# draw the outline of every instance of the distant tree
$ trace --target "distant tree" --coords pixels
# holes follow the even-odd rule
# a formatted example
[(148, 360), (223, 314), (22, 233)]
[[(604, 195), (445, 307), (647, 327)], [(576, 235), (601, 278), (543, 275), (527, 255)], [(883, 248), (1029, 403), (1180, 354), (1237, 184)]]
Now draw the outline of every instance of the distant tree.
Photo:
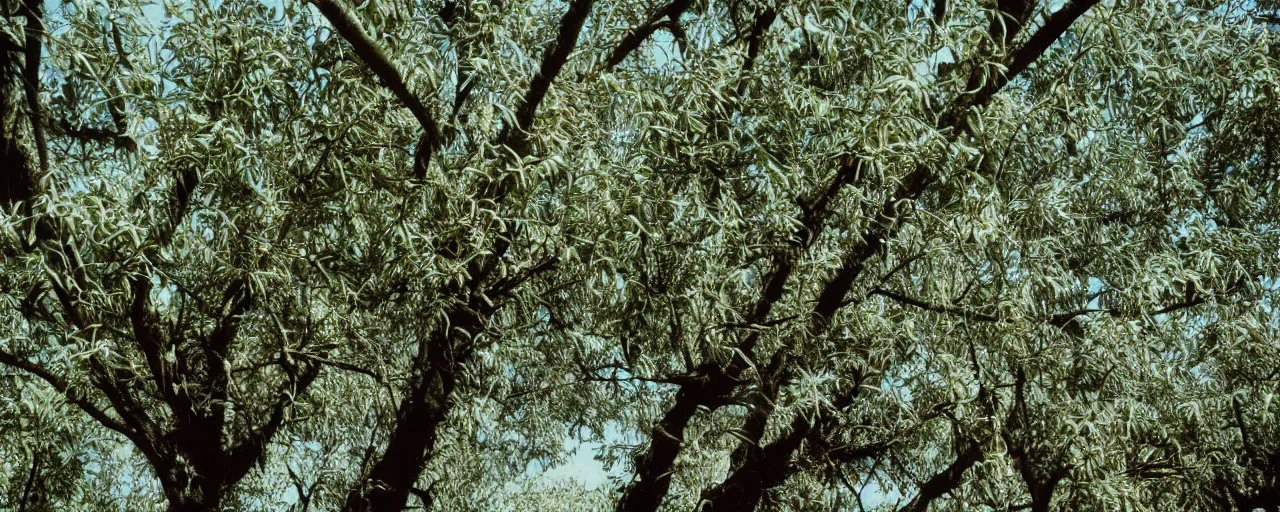
[[(507, 510), (1159, 510), (1280, 510), (1280, 343), (1276, 299), (1280, 241), (1275, 140), (1280, 117), (1274, 3), (1048, 1), (568, 2), (208, 1), (173, 4), (9, 1), (0, 24), (0, 322), (1, 506), (18, 510)], [(536, 470), (563, 462), (579, 440), (598, 443), (615, 485), (600, 489), (538, 478)]]

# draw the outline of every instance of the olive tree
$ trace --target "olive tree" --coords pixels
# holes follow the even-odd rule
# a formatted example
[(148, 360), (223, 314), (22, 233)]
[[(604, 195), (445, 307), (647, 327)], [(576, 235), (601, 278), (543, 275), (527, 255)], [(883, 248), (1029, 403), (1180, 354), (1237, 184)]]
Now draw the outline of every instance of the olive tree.
[[(3, 378), (0, 450), (22, 463), (3, 466), (6, 505), (28, 511), (44, 507), (394, 511), (406, 509), (813, 510), (1276, 509), (1280, 443), (1275, 425), (1277, 217), (1274, 158), (1276, 5), (1267, 2), (943, 1), (406, 2), (370, 0), (49, 3), (9, 1), (0, 28), (0, 201), (3, 205)], [(563, 462), (578, 441), (596, 442), (614, 485), (594, 489), (539, 478), (536, 469)]]

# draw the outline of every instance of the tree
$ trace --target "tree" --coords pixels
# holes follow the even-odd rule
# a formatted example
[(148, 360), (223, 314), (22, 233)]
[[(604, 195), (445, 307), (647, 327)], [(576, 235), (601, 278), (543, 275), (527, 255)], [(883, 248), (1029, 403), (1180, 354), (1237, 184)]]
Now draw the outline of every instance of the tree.
[[(405, 509), (813, 510), (1276, 509), (1280, 454), (1275, 417), (1278, 235), (1273, 141), (1277, 114), (1272, 5), (1264, 3), (1037, 1), (867, 2), (469, 2), (225, 1), (175, 5), (24, 2), (7, 7), (0, 28), (0, 202), (5, 207), (0, 284), (6, 330), (0, 349), (5, 378), (2, 450), (21, 463), (4, 466), (5, 503), (20, 509), (47, 507), (397, 511)], [(599, 443), (616, 486), (594, 490), (537, 479), (529, 469), (560, 463), (579, 439)], [(94, 469), (110, 462), (138, 471), (126, 479)]]

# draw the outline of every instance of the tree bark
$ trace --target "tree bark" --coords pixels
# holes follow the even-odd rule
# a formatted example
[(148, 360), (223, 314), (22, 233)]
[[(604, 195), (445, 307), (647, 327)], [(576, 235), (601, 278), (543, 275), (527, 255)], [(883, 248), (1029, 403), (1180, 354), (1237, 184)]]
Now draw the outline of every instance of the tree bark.
[(932, 476), (922, 484), (918, 493), (909, 503), (899, 510), (899, 512), (927, 512), (931, 503), (957, 488), (963, 481), (964, 473), (982, 459), (984, 455), (980, 443), (970, 440), (965, 440), (962, 448), (954, 461), (940, 472)]
[[(450, 335), (456, 329), (467, 333), (466, 339), (477, 336), (483, 331), (482, 313), (460, 305), (449, 314), (447, 324), (438, 326), (431, 342), (425, 346), (426, 354), (409, 386), (409, 393), (402, 401), (397, 412), (396, 423), (383, 455), (373, 467), (349, 493), (342, 510), (346, 512), (378, 512), (403, 510), (424, 466), (433, 454), (439, 430), (447, 415), (450, 398), (455, 387), (458, 365), (471, 355), (466, 341)], [(493, 312), (489, 310), (482, 310), (484, 318)]]
[(781, 438), (763, 447), (754, 447), (747, 452), (746, 460), (723, 482), (705, 493), (699, 507), (700, 512), (730, 512), (755, 510), (759, 505), (766, 491), (784, 483), (794, 470), (792, 463), (794, 455), (819, 419), (801, 414), (794, 419), (788, 433)]

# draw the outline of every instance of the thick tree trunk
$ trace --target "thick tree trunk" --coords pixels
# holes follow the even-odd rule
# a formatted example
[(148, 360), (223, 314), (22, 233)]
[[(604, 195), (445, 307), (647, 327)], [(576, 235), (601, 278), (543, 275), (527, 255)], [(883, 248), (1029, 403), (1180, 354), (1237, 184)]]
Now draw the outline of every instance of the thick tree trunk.
[(396, 425), (383, 456), (356, 488), (350, 491), (342, 511), (347, 512), (378, 512), (403, 510), (425, 464), (433, 452), (439, 429), (447, 415), (448, 407), (447, 402), (454, 388), (455, 376), (450, 363), (440, 363), (443, 370), (430, 369), (412, 396), (403, 399), (397, 413)]
[(811, 431), (817, 419), (801, 415), (795, 419), (787, 435), (763, 447), (754, 447), (744, 454), (744, 462), (725, 481), (708, 491), (704, 496), (699, 508), (699, 512), (725, 512), (752, 511), (758, 508), (765, 492), (782, 484), (793, 472), (792, 458)]
[(674, 403), (650, 433), (650, 447), (636, 459), (636, 478), (624, 491), (616, 506), (618, 512), (649, 512), (657, 509), (670, 489), (671, 469), (682, 448), (684, 429), (701, 406), (711, 409), (718, 408), (737, 385), (737, 380), (714, 363), (707, 363), (697, 370), (696, 382), (681, 386)]
[(404, 509), (424, 466), (433, 453), (439, 430), (447, 416), (450, 398), (455, 387), (457, 366), (467, 360), (470, 354), (470, 341), (483, 332), (483, 319), (494, 313), (494, 306), (486, 306), (477, 301), (467, 305), (458, 305), (449, 313), (447, 322), (439, 326), (429, 342), (421, 349), (425, 351), (415, 365), (415, 374), (408, 386), (408, 393), (402, 400), (397, 413), (395, 426), (385, 450), (374, 466), (349, 493), (342, 510), (346, 512), (398, 512)]
[(219, 511), (226, 487), (220, 479), (214, 478), (214, 475), (205, 475), (189, 467), (181, 466), (174, 464), (160, 478), (164, 492), (168, 502), (167, 512), (212, 512)]
[(175, 497), (169, 498), (169, 502), (166, 512), (215, 512), (220, 510), (221, 497), (218, 493), (206, 494), (201, 491), (182, 491)]

